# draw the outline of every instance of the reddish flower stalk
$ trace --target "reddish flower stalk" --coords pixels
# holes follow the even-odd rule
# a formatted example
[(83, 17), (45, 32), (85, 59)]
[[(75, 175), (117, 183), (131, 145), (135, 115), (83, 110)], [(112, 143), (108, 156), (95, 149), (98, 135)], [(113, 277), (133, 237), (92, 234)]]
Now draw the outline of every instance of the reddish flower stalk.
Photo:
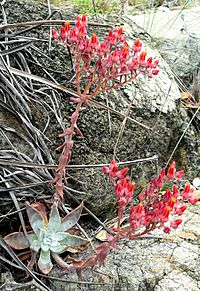
[(122, 28), (111, 30), (101, 43), (94, 33), (90, 38), (87, 33), (87, 20), (85, 15), (81, 16), (77, 16), (75, 23), (75, 27), (71, 28), (69, 22), (65, 22), (58, 33), (55, 29), (52, 29), (52, 37), (59, 45), (63, 45), (69, 48), (74, 62), (75, 76), (75, 84), (79, 98), (71, 98), (71, 100), (77, 104), (75, 112), (71, 115), (70, 126), (59, 136), (65, 138), (64, 143), (56, 150), (63, 150), (59, 159), (55, 177), (50, 184), (56, 183), (56, 194), (63, 199), (63, 188), (65, 180), (65, 170), (70, 161), (73, 144), (72, 139), (76, 130), (81, 136), (82, 134), (77, 125), (78, 118), (80, 113), (83, 109), (83, 104), (88, 105), (90, 100), (100, 93), (116, 88), (122, 87), (126, 83), (131, 81), (137, 77), (141, 73), (150, 76), (157, 75), (159, 71), (155, 70), (158, 64), (158, 60), (154, 60), (151, 58), (147, 58), (147, 53), (142, 50), (142, 43), (137, 39), (133, 47), (130, 47), (126, 41)]

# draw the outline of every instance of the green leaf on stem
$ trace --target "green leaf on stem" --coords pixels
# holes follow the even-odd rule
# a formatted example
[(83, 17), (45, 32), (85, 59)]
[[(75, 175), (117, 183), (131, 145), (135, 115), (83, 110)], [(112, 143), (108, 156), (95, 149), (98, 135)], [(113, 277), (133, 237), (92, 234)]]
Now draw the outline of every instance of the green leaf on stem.
[(53, 267), (53, 265), (51, 261), (50, 255), (50, 251), (44, 252), (46, 251), (41, 250), (39, 259), (38, 264), (38, 266), (42, 273), (47, 274), (50, 272)]
[(54, 203), (51, 210), (49, 218), (48, 229), (48, 233), (55, 233), (60, 230), (61, 224), (61, 219), (59, 213), (58, 208), (56, 203)]
[(73, 227), (78, 221), (81, 215), (83, 208), (83, 201), (78, 207), (65, 216), (62, 220), (61, 224), (60, 231), (66, 231)]
[(26, 205), (27, 214), (29, 219), (29, 221), (34, 232), (38, 237), (39, 235), (41, 227), (42, 228), (44, 228), (44, 226), (47, 220), (47, 217), (45, 222), (45, 217), (42, 216), (40, 212), (27, 202)]
[(65, 233), (65, 238), (58, 242), (60, 243), (60, 244), (65, 246), (67, 251), (67, 248), (73, 247), (77, 247), (81, 245), (84, 245), (88, 243), (88, 240), (80, 237), (78, 236), (72, 235), (68, 233)]
[(27, 241), (27, 237), (23, 234), (25, 233), (19, 232), (15, 232), (10, 234), (5, 237), (4, 238), (4, 239), (8, 245), (15, 249), (21, 250), (29, 247), (31, 242), (35, 239), (37, 238), (35, 234), (34, 236), (34, 233), (29, 233), (28, 236), (29, 241), (28, 239)]

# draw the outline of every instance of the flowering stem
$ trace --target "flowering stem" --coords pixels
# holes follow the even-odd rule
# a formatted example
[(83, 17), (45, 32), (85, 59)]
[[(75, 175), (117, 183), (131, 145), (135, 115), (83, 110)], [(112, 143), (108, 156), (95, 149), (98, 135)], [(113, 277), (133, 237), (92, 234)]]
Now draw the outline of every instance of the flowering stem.
[(59, 160), (55, 178), (51, 181), (51, 184), (55, 182), (56, 182), (56, 194), (57, 196), (62, 198), (63, 200), (63, 188), (64, 186), (63, 181), (65, 181), (65, 172), (71, 158), (71, 153), (73, 145), (73, 143), (72, 139), (75, 134), (75, 130), (77, 130), (81, 135), (81, 133), (77, 126), (77, 121), (82, 107), (83, 101), (82, 101), (76, 105), (76, 109), (72, 115), (71, 118), (70, 125), (60, 136), (65, 138), (63, 145), (61, 145), (58, 149), (64, 148), (63, 149), (63, 150)]
[[(72, 139), (76, 130), (81, 136), (82, 134), (77, 125), (77, 121), (80, 113), (83, 109), (82, 105), (87, 103), (97, 95), (103, 92), (106, 92), (112, 89), (119, 88), (136, 78), (141, 73), (146, 74), (150, 77), (158, 74), (158, 70), (154, 70), (158, 66), (158, 61), (151, 58), (146, 59), (147, 52), (141, 52), (142, 48), (142, 44), (138, 39), (131, 48), (127, 42), (122, 27), (111, 30), (101, 43), (94, 33), (90, 38), (87, 33), (87, 29), (88, 25), (86, 15), (81, 16), (77, 16), (74, 27), (70, 29), (70, 22), (65, 22), (60, 29), (60, 34), (52, 28), (52, 35), (54, 39), (58, 44), (66, 46), (70, 51), (74, 61), (75, 79), (74, 85), (76, 86), (79, 98), (71, 98), (72, 101), (77, 102), (76, 109), (71, 117), (70, 126), (59, 136), (65, 139), (64, 143), (58, 148), (63, 150), (58, 163), (55, 177), (49, 184), (56, 183), (56, 195), (63, 198), (63, 190), (65, 179), (65, 172), (71, 158), (73, 143)], [(122, 135), (130, 109), (132, 104), (130, 104), (126, 115), (121, 127), (114, 151), (115, 156), (120, 136)], [(119, 227), (120, 229), (120, 220)]]

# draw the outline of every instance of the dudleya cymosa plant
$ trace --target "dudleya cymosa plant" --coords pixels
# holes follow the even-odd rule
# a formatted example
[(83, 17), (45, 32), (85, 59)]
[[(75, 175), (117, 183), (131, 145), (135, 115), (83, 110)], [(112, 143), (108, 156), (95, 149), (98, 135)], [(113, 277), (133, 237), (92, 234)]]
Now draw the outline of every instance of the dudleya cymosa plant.
[(56, 196), (63, 200), (63, 189), (64, 185), (67, 181), (65, 177), (68, 165), (71, 159), (74, 141), (73, 141), (75, 134), (83, 135), (78, 125), (78, 121), (81, 113), (91, 102), (97, 95), (122, 87), (126, 84), (131, 82), (137, 78), (141, 74), (145, 75), (151, 78), (155, 76), (159, 73), (158, 66), (159, 60), (153, 58), (148, 56), (147, 52), (142, 50), (142, 43), (137, 39), (133, 45), (128, 44), (127, 39), (121, 27), (110, 30), (101, 42), (94, 33), (91, 37), (88, 32), (88, 23), (86, 15), (77, 16), (74, 23), (66, 22), (61, 26), (59, 32), (52, 28), (52, 35), (53, 39), (57, 44), (65, 47), (70, 51), (73, 63), (75, 74), (73, 84), (76, 88), (76, 98), (72, 97), (69, 99), (76, 104), (75, 109), (69, 119), (70, 123), (63, 133), (58, 136), (65, 140), (56, 150), (62, 151), (58, 161), (55, 177), (51, 180), (50, 185), (55, 184)]
[(88, 240), (78, 236), (66, 232), (78, 222), (83, 208), (83, 204), (82, 204), (68, 214), (62, 219), (59, 214), (58, 207), (56, 202), (53, 203), (49, 217), (48, 221), (45, 208), (41, 203), (35, 203), (35, 205), (26, 204), (26, 208), (30, 224), (33, 230), (26, 235), (21, 232), (15, 232), (8, 235), (4, 238), (7, 243), (12, 247), (19, 250), (24, 249), (30, 247), (31, 251), (38, 253), (40, 250), (40, 254), (38, 262), (38, 266), (41, 272), (45, 274), (49, 273), (53, 267), (51, 260), (51, 256), (55, 259), (57, 263), (61, 262), (63, 260), (57, 255), (62, 253), (71, 249), (79, 247), (81, 245), (86, 244)]

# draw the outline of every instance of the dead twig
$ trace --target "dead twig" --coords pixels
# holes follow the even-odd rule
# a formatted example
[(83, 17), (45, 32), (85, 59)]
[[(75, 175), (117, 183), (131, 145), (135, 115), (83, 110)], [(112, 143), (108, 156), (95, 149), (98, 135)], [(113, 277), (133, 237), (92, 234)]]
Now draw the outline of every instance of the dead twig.
[[(8, 29), (21, 27), (26, 26), (45, 25), (49, 26), (50, 25), (62, 25), (66, 22), (70, 22), (71, 25), (74, 25), (75, 23), (75, 21), (68, 20), (64, 20), (60, 19), (62, 20), (42, 20), (32, 21), (22, 22), (16, 23), (4, 24), (0, 26), (0, 31), (3, 30)], [(108, 27), (112, 28), (113, 26), (109, 24), (105, 24), (90, 22), (88, 22), (88, 25), (91, 26), (104, 27)]]
[[(56, 169), (57, 167), (57, 165), (50, 164), (46, 164), (28, 163), (18, 162), (13, 160), (1, 159), (0, 157), (0, 165), (5, 165), (9, 166), (27, 168), (52, 169)], [(129, 166), (133, 164), (140, 163), (144, 163), (156, 160), (158, 159), (158, 155), (154, 155), (151, 157), (141, 159), (131, 160), (133, 161), (118, 162), (118, 165), (121, 166)], [(97, 164), (79, 165), (68, 165), (67, 168), (70, 169), (76, 169), (95, 168), (102, 168), (105, 166), (109, 166), (109, 163), (104, 163), (106, 164)]]

